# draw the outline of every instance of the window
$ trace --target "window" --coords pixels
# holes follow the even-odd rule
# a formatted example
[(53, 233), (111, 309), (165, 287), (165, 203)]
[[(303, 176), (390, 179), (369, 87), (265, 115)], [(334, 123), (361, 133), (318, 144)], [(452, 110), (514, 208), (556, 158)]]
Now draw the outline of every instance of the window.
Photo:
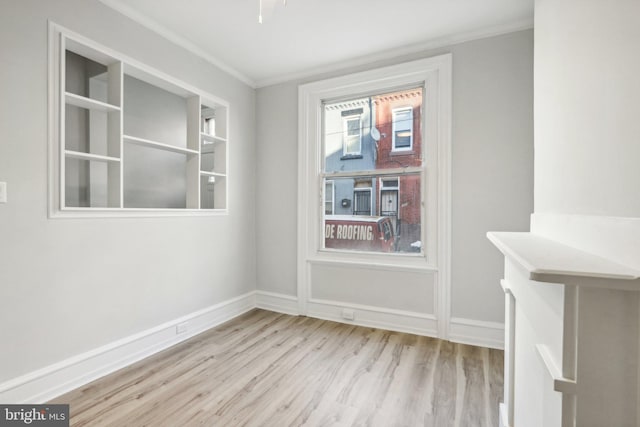
[(400, 151), (411, 150), (413, 145), (413, 109), (410, 107), (406, 108), (393, 109), (392, 118), (393, 127), (392, 131), (393, 143), (393, 151)]
[(354, 200), (354, 204), (353, 215), (364, 215), (371, 216), (371, 188), (355, 188), (353, 194)]
[(361, 120), (360, 115), (343, 118), (343, 153), (345, 156), (352, 155), (357, 155), (361, 154)]
[[(439, 260), (446, 260), (446, 243), (441, 240), (447, 238), (450, 139), (450, 54), (438, 57), (308, 84), (300, 86), (299, 159), (299, 245), (306, 259), (348, 259), (361, 260), (393, 255), (396, 263), (408, 265), (425, 265), (436, 266)], [(370, 236), (361, 227), (367, 228), (370, 220), (375, 234), (387, 229), (394, 244), (380, 245), (384, 240), (377, 237), (363, 243), (364, 236)], [(327, 203), (323, 195), (329, 182), (333, 184), (334, 213), (330, 219), (325, 217)], [(337, 240), (351, 238), (359, 241), (349, 245), (340, 245)], [(345, 152), (360, 152), (360, 158), (343, 158)], [(337, 241), (329, 242), (327, 235)]]
[[(425, 308), (439, 336), (447, 339), (450, 314), (450, 255), (451, 53), (430, 58), (304, 84), (299, 87), (298, 157), (297, 288), (300, 313), (327, 313), (332, 301), (353, 302), (351, 295), (362, 293), (369, 297), (390, 292), (405, 278), (417, 281), (416, 298), (434, 305)], [(343, 159), (343, 110), (362, 108), (360, 158)], [(412, 108), (411, 150), (394, 151), (393, 109)], [(334, 183), (334, 215), (325, 215), (323, 191), (328, 180)], [(391, 198), (391, 206), (395, 205), (393, 191), (397, 191), (397, 231), (392, 215), (380, 215), (381, 197)], [(369, 181), (371, 216), (352, 214), (361, 207), (360, 191), (365, 189), (364, 182)]]
[(325, 215), (334, 215), (334, 181), (329, 180), (325, 182), (325, 191), (324, 195), (325, 211)]

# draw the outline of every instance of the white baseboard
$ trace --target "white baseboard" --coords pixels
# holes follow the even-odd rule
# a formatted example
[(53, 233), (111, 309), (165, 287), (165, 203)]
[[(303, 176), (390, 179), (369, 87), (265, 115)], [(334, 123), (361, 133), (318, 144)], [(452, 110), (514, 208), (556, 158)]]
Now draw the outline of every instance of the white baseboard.
[(502, 427), (511, 427), (508, 423), (508, 418), (506, 405), (504, 403), (500, 403), (499, 406), (499, 422), (500, 422), (499, 426)]
[(256, 296), (256, 307), (267, 310), (292, 315), (299, 315), (299, 306), (297, 297), (284, 294), (258, 290), (255, 294)]
[(449, 340), (454, 342), (498, 349), (504, 349), (504, 323), (482, 321), (469, 319), (457, 318), (452, 317), (450, 320), (449, 331)]
[[(258, 308), (293, 315), (299, 315), (298, 298), (288, 295), (263, 291), (254, 291), (187, 315), (98, 348), (29, 373), (0, 384), (0, 403), (43, 403), (170, 347), (253, 309)], [(438, 332), (437, 321), (434, 315), (335, 301), (312, 299), (307, 304), (307, 315), (311, 317), (367, 327), (371, 327), (426, 336), (436, 337)], [(450, 328), (450, 341), (495, 348), (503, 348), (504, 326), (499, 323), (452, 318)], [(188, 321), (187, 332), (177, 334), (176, 326)], [(353, 310), (354, 320), (348, 320), (343, 317), (343, 309)]]
[[(438, 331), (436, 318), (433, 315), (400, 310), (387, 309), (378, 307), (326, 300), (312, 299), (307, 304), (307, 315), (311, 317), (367, 327), (371, 327), (400, 332), (412, 333), (413, 334), (433, 337), (437, 337)], [(348, 320), (343, 317), (343, 309), (353, 310), (354, 320)]]
[[(256, 304), (256, 292), (251, 292), (209, 307), (130, 336), (90, 351), (62, 361), (0, 384), (0, 403), (43, 403), (65, 393), (172, 346), (255, 308)], [(176, 325), (188, 322), (187, 331), (177, 335)]]

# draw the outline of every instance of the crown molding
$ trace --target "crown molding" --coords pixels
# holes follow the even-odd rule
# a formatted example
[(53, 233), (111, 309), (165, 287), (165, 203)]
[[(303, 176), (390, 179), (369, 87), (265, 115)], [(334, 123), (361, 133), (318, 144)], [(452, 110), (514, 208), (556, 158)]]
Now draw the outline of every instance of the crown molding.
[(99, 1), (141, 25), (153, 31), (177, 45), (194, 54), (255, 89), (292, 81), (305, 79), (355, 67), (402, 58), (408, 60), (409, 56), (426, 51), (480, 39), (488, 38), (514, 32), (531, 29), (535, 26), (533, 17), (522, 20), (484, 28), (467, 32), (463, 32), (402, 47), (362, 56), (348, 60), (288, 73), (273, 77), (255, 80), (207, 52), (202, 48), (152, 19), (135, 10), (122, 0), (99, 0)]
[(155, 32), (168, 40), (210, 63), (215, 66), (253, 88), (256, 88), (255, 81), (226, 63), (210, 54), (196, 44), (177, 34), (154, 20), (135, 10), (131, 7), (121, 0), (98, 0), (110, 8), (115, 10), (139, 24)]
[(530, 29), (534, 28), (534, 23), (533, 18), (513, 22), (497, 26), (493, 26), (468, 32), (463, 32), (402, 47), (388, 50), (326, 65), (291, 73), (284, 74), (278, 77), (256, 80), (255, 87), (260, 88), (296, 80), (300, 80), (351, 68), (395, 59), (409, 60), (418, 58), (406, 58), (412, 55), (430, 50), (463, 43)]

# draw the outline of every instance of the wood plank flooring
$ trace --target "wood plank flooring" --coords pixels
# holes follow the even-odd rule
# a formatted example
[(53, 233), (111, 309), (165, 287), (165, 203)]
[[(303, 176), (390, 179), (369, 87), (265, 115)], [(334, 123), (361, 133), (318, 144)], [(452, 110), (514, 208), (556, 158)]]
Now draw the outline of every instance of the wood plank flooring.
[(348, 325), (304, 317), (291, 316), (260, 310), (255, 310), (176, 346), (58, 398), (52, 403), (70, 403), (71, 426), (136, 426), (165, 426), (172, 427), (195, 426), (268, 426), (279, 427), (292, 426), (335, 427), (358, 426), (416, 426), (453, 427), (498, 426), (498, 404), (502, 396), (503, 351), (463, 345), (426, 337)]

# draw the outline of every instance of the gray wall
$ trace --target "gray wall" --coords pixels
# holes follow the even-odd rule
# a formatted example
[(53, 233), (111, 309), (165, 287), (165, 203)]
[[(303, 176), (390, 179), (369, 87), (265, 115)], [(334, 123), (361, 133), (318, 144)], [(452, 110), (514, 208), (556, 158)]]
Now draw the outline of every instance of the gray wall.
[[(524, 31), (456, 45), (402, 58), (403, 61), (450, 52), (453, 56), (452, 265), (452, 316), (487, 321), (503, 321), (503, 296), (498, 284), (502, 274), (502, 258), (491, 246), (484, 235), (490, 230), (527, 230), (533, 205), (533, 31)], [(399, 62), (393, 60), (262, 88), (257, 91), (257, 174), (260, 178), (257, 184), (257, 253), (258, 289), (296, 295), (297, 145), (297, 92), (298, 84)], [(374, 304), (393, 299), (395, 309), (416, 310), (397, 295), (401, 288), (388, 286), (388, 295), (376, 295), (375, 299), (351, 294), (348, 301)]]
[[(8, 204), (0, 204), (0, 325), (0, 381), (9, 379), (253, 290), (256, 282), (255, 247), (255, 91), (211, 65), (94, 0), (1, 0), (0, 5), (0, 51), (3, 55), (0, 70), (0, 180), (8, 183)], [(229, 216), (189, 218), (47, 219), (47, 55), (48, 23), (49, 19), (128, 56), (229, 101), (231, 105), (229, 203)]]

